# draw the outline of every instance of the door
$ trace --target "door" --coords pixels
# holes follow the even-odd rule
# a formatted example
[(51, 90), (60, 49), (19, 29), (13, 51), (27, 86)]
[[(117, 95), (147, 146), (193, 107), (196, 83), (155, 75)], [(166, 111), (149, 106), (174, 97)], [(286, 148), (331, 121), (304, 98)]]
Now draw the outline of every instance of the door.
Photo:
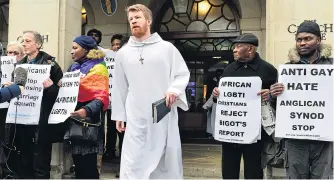
[(210, 67), (214, 65), (223, 61), (226, 61), (226, 64), (233, 60), (233, 56), (232, 51), (228, 50), (222, 51), (202, 51), (187, 53), (182, 53), (190, 72), (190, 79), (186, 91), (189, 110), (185, 112), (185, 111), (180, 110), (179, 115), (179, 124), (182, 141), (187, 141), (193, 139), (206, 139), (211, 136), (207, 133), (207, 113), (202, 107), (206, 101), (211, 96), (212, 91), (216, 84), (214, 80), (215, 72), (209, 72)]

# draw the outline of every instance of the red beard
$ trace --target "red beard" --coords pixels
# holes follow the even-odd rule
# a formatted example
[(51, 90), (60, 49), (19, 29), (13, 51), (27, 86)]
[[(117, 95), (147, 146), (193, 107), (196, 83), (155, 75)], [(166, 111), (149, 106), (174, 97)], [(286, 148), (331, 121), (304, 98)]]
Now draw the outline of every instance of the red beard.
[(143, 26), (145, 27), (140, 27), (136, 26), (138, 27), (134, 28), (131, 29), (132, 35), (138, 38), (139, 38), (145, 35), (146, 31), (147, 31), (147, 27)]

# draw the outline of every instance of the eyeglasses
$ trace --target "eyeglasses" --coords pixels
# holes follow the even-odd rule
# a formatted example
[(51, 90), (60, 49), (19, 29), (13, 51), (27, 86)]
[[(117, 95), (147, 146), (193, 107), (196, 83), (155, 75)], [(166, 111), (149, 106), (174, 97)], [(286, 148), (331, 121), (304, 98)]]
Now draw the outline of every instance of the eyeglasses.
[(9, 51), (8, 50), (7, 55), (16, 55), (14, 56), (21, 54), (19, 52), (15, 51)]

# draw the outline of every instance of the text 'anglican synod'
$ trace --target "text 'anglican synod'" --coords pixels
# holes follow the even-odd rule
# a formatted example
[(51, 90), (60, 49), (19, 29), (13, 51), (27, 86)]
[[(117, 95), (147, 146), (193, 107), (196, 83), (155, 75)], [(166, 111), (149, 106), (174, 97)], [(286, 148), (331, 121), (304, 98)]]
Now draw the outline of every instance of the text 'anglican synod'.
[(285, 88), (283, 94), (278, 97), (277, 102), (277, 113), (276, 136), (280, 137), (289, 138), (304, 139), (319, 140), (323, 138), (323, 140), (328, 140), (329, 136), (324, 128), (331, 126), (333, 117), (333, 73), (334, 69), (332, 65), (281, 65), (279, 71), (279, 82), (283, 83)]

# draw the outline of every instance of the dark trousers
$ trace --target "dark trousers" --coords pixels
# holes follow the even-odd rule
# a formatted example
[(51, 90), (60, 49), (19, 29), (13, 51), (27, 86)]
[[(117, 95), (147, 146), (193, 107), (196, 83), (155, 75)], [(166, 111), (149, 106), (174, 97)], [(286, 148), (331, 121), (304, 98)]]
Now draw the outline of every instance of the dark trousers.
[(263, 179), (263, 170), (261, 166), (261, 157), (262, 145), (261, 141), (253, 144), (243, 144), (227, 143), (223, 143), (222, 148), (222, 175), (223, 179), (239, 179), (240, 165), (241, 161), (241, 157), (243, 157), (244, 163), (244, 179)]
[[(10, 157), (8, 162), (9, 170), (7, 171), (12, 171), (11, 173), (15, 178), (32, 179), (50, 179), (50, 170), (51, 170), (50, 166), (51, 160), (52, 144), (51, 142), (35, 143), (34, 136), (35, 138), (35, 127), (26, 125), (16, 125), (16, 133), (15, 130), (15, 125), (12, 123), (11, 130), (11, 136), (15, 136), (14, 145), (16, 148), (16, 150), (5, 149), (5, 156)], [(12, 142), (11, 141), (9, 147), (15, 148), (11, 146)], [(9, 139), (12, 140), (12, 137)]]
[(116, 130), (116, 121), (112, 120), (111, 119), (111, 113), (112, 113), (110, 109), (108, 109), (107, 112), (107, 146), (106, 144), (107, 148), (106, 153), (109, 154), (111, 154), (115, 152), (116, 148), (117, 134), (119, 138), (119, 150), (121, 153), (122, 147), (122, 145), (124, 137), (124, 132), (121, 133)]
[(287, 139), (285, 146), (287, 151), (286, 154), (285, 161), (286, 175), (286, 179), (333, 179), (333, 142), (317, 141), (309, 140)]
[(76, 179), (99, 179), (99, 174), (97, 166), (97, 153), (92, 153), (94, 154), (78, 155), (72, 155), (73, 160), (75, 167), (75, 173)]
[(37, 179), (49, 179), (50, 177), (51, 166), (52, 150), (52, 143), (46, 143), (44, 144), (35, 144), (34, 148), (34, 152), (33, 157), (34, 157), (33, 161), (34, 173), (34, 178)]

